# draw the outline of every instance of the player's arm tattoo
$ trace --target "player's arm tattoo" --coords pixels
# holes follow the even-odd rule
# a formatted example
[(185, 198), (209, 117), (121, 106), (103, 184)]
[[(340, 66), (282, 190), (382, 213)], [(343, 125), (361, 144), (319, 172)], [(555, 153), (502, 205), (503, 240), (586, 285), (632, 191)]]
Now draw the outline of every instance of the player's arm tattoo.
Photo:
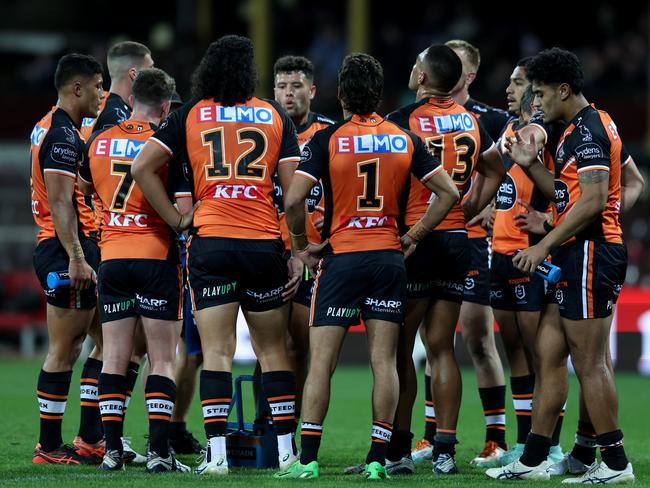
[(83, 249), (79, 241), (73, 243), (72, 248), (72, 254), (71, 258), (80, 259), (84, 258), (84, 254)]
[(609, 172), (602, 170), (592, 170), (583, 172), (578, 175), (579, 182), (582, 184), (592, 184), (601, 183), (609, 178)]

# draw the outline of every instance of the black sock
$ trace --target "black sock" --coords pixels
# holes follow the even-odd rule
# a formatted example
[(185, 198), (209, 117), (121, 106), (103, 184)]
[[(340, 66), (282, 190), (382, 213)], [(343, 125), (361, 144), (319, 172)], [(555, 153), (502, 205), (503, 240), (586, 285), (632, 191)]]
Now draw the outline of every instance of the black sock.
[(479, 388), (479, 393), (483, 407), (486, 426), (486, 442), (490, 441), (494, 441), (503, 449), (507, 449), (505, 436), (506, 430), (505, 419), (505, 394), (506, 390), (505, 385), (486, 388)]
[(304, 465), (317, 460), (319, 450), (322, 436), (322, 424), (316, 424), (303, 421), (301, 429), (301, 451), (300, 462)]
[(277, 435), (285, 435), (293, 432), (295, 424), (295, 409), (296, 387), (295, 376), (293, 372), (289, 371), (275, 371), (262, 373), (262, 387), (270, 407), (271, 411), (274, 428)]
[(80, 423), (78, 435), (86, 442), (92, 444), (96, 443), (101, 440), (103, 435), (101, 418), (99, 410), (98, 385), (103, 362), (92, 358), (88, 358), (84, 365), (81, 376), (80, 383)]
[(40, 416), (40, 434), (39, 441), (42, 450), (48, 452), (60, 447), (63, 443), (61, 432), (61, 428), (71, 380), (72, 371), (64, 372), (49, 373), (41, 370), (38, 378), (37, 389), (37, 398), (39, 406)]
[(532, 404), (535, 379), (535, 375), (525, 375), (527, 376), (514, 377), (510, 377), (513, 402), (516, 414), (517, 424), (517, 444), (525, 444), (529, 433), (531, 429), (532, 409)]
[(610, 469), (620, 471), (624, 470), (628, 463), (628, 459), (626, 456), (623, 445), (623, 434), (621, 430), (618, 430), (598, 435), (597, 434), (596, 441), (600, 448), (602, 460)]
[(535, 467), (537, 466), (547, 459), (552, 443), (551, 438), (529, 432), (523, 453), (520, 459), (521, 463), (529, 467)]
[(552, 434), (552, 446), (556, 446), (560, 444), (560, 437), (565, 413), (566, 403), (562, 408), (560, 413), (554, 430)]
[(434, 445), (433, 450), (433, 460), (437, 459), (438, 455), (443, 454), (448, 454), (453, 457), (455, 454), (455, 445), (457, 444), (456, 431), (444, 430), (438, 429), (436, 433)]
[(225, 435), (228, 414), (228, 410), (232, 400), (232, 376), (231, 372), (202, 370), (200, 376), (200, 397), (203, 408), (204, 424), (207, 439), (212, 437)]
[(387, 448), (386, 459), (393, 461), (398, 461), (409, 454), (410, 454), (413, 435), (410, 431), (398, 430), (394, 430), (390, 441)]
[(172, 379), (158, 375), (149, 375), (146, 383), (145, 392), (145, 396), (149, 419), (149, 431), (150, 451), (154, 452), (163, 458), (169, 457), (169, 435), (170, 421), (176, 397), (176, 385)]
[(385, 465), (386, 459), (387, 448), (392, 436), (392, 425), (384, 422), (374, 421), (372, 425), (371, 440), (371, 446), (366, 458), (366, 464), (369, 464), (373, 462), (378, 462), (383, 466)]
[(424, 379), (425, 405), (425, 424), (424, 439), (433, 445), (435, 439), (437, 424), (436, 422), (435, 411), (432, 399), (431, 376), (425, 374)]
[(123, 449), (122, 441), (125, 404), (126, 390), (126, 381), (125, 376), (105, 373), (100, 374), (98, 389), (99, 399), (99, 406), (106, 443), (106, 450), (116, 450), (122, 453)]
[(131, 396), (136, 384), (138, 375), (139, 368), (139, 364), (134, 362), (129, 362), (127, 369), (126, 376), (126, 384), (125, 382), (126, 389), (126, 398), (125, 402), (124, 413), (126, 413), (130, 402)]
[(183, 434), (187, 430), (186, 426), (186, 422), (170, 422), (170, 438), (174, 438), (179, 436)]
[(596, 440), (596, 432), (591, 422), (579, 420), (576, 432), (574, 446), (571, 452), (571, 456), (580, 461), (587, 466), (591, 466), (596, 459), (596, 449), (597, 445)]

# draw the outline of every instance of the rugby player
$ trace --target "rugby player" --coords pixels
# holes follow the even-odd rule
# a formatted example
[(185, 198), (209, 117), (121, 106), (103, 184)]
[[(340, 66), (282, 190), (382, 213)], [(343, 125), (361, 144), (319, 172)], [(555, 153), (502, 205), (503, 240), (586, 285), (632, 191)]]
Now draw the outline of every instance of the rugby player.
[(527, 76), (531, 80), (536, 103), (543, 113), (544, 122), (559, 120), (568, 123), (556, 151), (554, 175), (538, 162), (534, 139), (524, 140), (519, 136), (509, 139), (507, 147), (514, 160), (523, 168), (548, 197), (554, 194), (557, 213), (556, 225), (539, 243), (526, 249), (513, 258), (514, 265), (523, 272), (532, 273), (537, 265), (551, 253), (554, 263), (562, 269), (562, 280), (557, 284), (555, 297), (558, 304), (561, 321), (542, 321), (538, 335), (536, 355), (539, 373), (536, 380), (532, 427), (521, 459), (503, 467), (486, 470), (489, 477), (503, 480), (516, 479), (549, 480), (547, 457), (551, 443), (551, 435), (567, 393), (566, 358), (570, 353), (603, 460), (580, 477), (568, 479), (563, 483), (612, 484), (634, 481), (633, 469), (626, 456), (623, 446), (623, 434), (619, 427), (617, 397), (613, 377), (608, 367), (608, 340), (613, 308), (625, 278), (627, 255), (620, 225), (622, 142), (610, 115), (591, 106), (582, 92), (584, 77), (580, 62), (575, 54), (556, 47), (540, 52), (527, 66)]
[(146, 197), (162, 218), (175, 228), (184, 228), (183, 215), (172, 205), (156, 172), (176, 155), (188, 174), (194, 199), (200, 204), (195, 212), (192, 233), (188, 247), (188, 279), (203, 351), (204, 367), (201, 373), (200, 389), (207, 443), (204, 459), (196, 470), (197, 474), (228, 474), (225, 435), (228, 411), (232, 396), (232, 361), (236, 344), (236, 319), (240, 306), (249, 325), (253, 347), (262, 369), (262, 386), (271, 407), (274, 427), (277, 434), (280, 467), (287, 467), (296, 459), (292, 441), (295, 418), (295, 379), (285, 350), (289, 306), (287, 302), (295, 292), (304, 267), (298, 258), (285, 259), (273, 197), (272, 175), (278, 169), (282, 189), (287, 188), (300, 157), (294, 125), (277, 102), (253, 97), (256, 80), (253, 59), (253, 46), (249, 39), (237, 36), (224, 36), (210, 45), (193, 77), (194, 98), (172, 114), (144, 147), (134, 162), (133, 175)]
[[(104, 96), (101, 65), (91, 56), (79, 54), (68, 54), (59, 60), (54, 79), (58, 95), (57, 105), (35, 125), (31, 135), (31, 191), (32, 213), (39, 229), (37, 246), (34, 252), (34, 268), (47, 297), (48, 353), (39, 375), (37, 392), (40, 414), (40, 436), (31, 461), (41, 464), (80, 464), (93, 463), (92, 459), (79, 455), (76, 448), (62, 443), (61, 429), (72, 373), (72, 368), (95, 313), (95, 271), (100, 263), (93, 217), (93, 211), (79, 191), (77, 184), (77, 169), (83, 158), (83, 141), (79, 132), (83, 117), (96, 117)], [(51, 289), (47, 283), (47, 273), (69, 271), (71, 285)]]
[[(131, 117), (106, 130), (95, 132), (87, 144), (88, 159), (80, 167), (81, 188), (89, 196), (96, 190), (104, 210), (100, 245), (102, 260), (99, 273), (98, 292), (102, 325), (104, 362), (99, 380), (99, 402), (106, 441), (106, 451), (100, 469), (111, 471), (124, 469), (122, 437), (124, 412), (127, 388), (126, 375), (133, 349), (137, 317), (141, 318), (146, 341), (150, 372), (146, 382), (145, 395), (149, 418), (149, 449), (146, 470), (151, 473), (174, 471), (189, 472), (190, 468), (178, 462), (169, 450), (169, 425), (176, 394), (176, 386), (173, 380), (173, 366), (182, 318), (182, 283), (177, 248), (170, 228), (155, 212), (135, 183), (131, 171), (133, 159), (169, 112), (171, 95), (175, 85), (174, 80), (160, 69), (142, 69), (134, 81), (130, 100), (134, 109)], [(157, 172), (163, 182), (183, 180), (170, 174), (167, 166)], [(190, 221), (192, 212), (190, 201), (188, 215)]]
[[(408, 257), (416, 246), (444, 217), (460, 196), (440, 163), (440, 157), (430, 155), (421, 140), (414, 134), (384, 119), (376, 113), (383, 89), (383, 69), (375, 59), (365, 54), (351, 54), (345, 58), (339, 71), (338, 94), (346, 120), (316, 133), (304, 149), (300, 165), (292, 182), (285, 204), (293, 251), (312, 269), (325, 248), (324, 257), (320, 261), (312, 302), (310, 325), (310, 364), (304, 392), (300, 458), (288, 471), (277, 473), (276, 478), (319, 478), (318, 455), (324, 420), (330, 400), (330, 382), (348, 326), (356, 324), (362, 317), (366, 326), (373, 377), (373, 419), (370, 449), (366, 458), (364, 476), (368, 479), (385, 479), (387, 475), (385, 467), (387, 445), (390, 441), (399, 388), (396, 366), (397, 341), (406, 297), (406, 276), (402, 247)], [(438, 198), (433, 198), (400, 243), (397, 221), (400, 217), (400, 200), (411, 174)], [(325, 219), (322, 245), (310, 244), (306, 232), (304, 206), (310, 190), (322, 180), (325, 188)]]

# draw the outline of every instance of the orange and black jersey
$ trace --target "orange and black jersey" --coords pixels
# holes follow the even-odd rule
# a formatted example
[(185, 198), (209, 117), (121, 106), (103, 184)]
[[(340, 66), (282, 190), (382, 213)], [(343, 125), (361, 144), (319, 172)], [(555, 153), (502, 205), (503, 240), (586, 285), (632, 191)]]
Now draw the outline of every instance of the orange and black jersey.
[(273, 187), (272, 178), (279, 164), (299, 162), (300, 154), (294, 124), (277, 102), (254, 97), (244, 103), (229, 107), (216, 103), (210, 99), (194, 99), (170, 115), (150, 140), (158, 144), (178, 161), (182, 161), (195, 201), (202, 201), (194, 215), (194, 227), (197, 235), (247, 239), (280, 239), (278, 216), (273, 200)]
[(328, 238), (332, 250), (335, 254), (360, 251), (387, 250), (401, 250), (398, 229), (398, 219), (403, 213), (402, 206), (410, 172), (420, 181), (425, 181), (443, 169), (438, 158), (433, 158), (417, 135), (375, 114), (361, 117), (357, 115), (316, 133), (302, 151), (300, 164), (294, 175), (307, 178), (316, 184), (321, 180), (324, 188), (325, 213), (322, 239)]
[[(95, 132), (87, 144), (87, 158), (81, 166), (79, 172), (80, 178), (94, 185), (101, 202), (102, 214), (102, 237), (100, 243), (102, 260), (117, 259), (167, 259), (169, 255), (177, 256), (177, 249), (171, 250), (173, 244), (171, 229), (150, 205), (133, 179), (131, 172), (132, 163), (148, 139), (157, 128), (149, 122), (129, 119), (106, 130)], [(189, 186), (179, 171), (176, 175), (170, 174), (166, 165), (158, 172), (162, 180), (167, 186), (170, 196), (190, 195)]]
[(497, 140), (501, 134), (509, 120), (509, 116), (507, 112), (501, 109), (496, 108), (470, 98), (469, 98), (465, 104), (463, 105), (465, 109), (472, 113), (478, 118), (488, 134), (489, 134), (493, 141)]
[[(480, 122), (468, 111), (449, 97), (431, 97), (402, 108), (388, 115), (387, 118), (402, 127), (411, 130), (421, 138), (430, 152), (438, 157), (456, 185), (462, 198), (471, 187), (471, 180), (475, 173), (479, 156), (493, 147), (494, 143)], [(423, 215), (433, 194), (415, 178), (411, 178), (411, 183), (404, 224), (411, 226)], [(464, 230), (466, 224), (461, 204), (457, 203), (452, 208), (447, 216), (435, 230)]]
[[(513, 117), (508, 123), (497, 143), (497, 147), (502, 156), (503, 162), (507, 172), (496, 194), (495, 203), (496, 214), (493, 228), (492, 247), (494, 252), (509, 255), (535, 244), (541, 240), (540, 236), (523, 231), (515, 222), (515, 215), (526, 212), (526, 208), (517, 201), (522, 200), (529, 204), (536, 210), (542, 212), (548, 211), (549, 201), (519, 165), (518, 166), (506, 152), (505, 145), (506, 138), (515, 137), (515, 132), (526, 126), (533, 126), (538, 130), (542, 131), (545, 143), (548, 139), (548, 130), (542, 119), (540, 114), (534, 114), (527, 124), (521, 124), (518, 118)], [(554, 167), (552, 153), (542, 148), (541, 155), (544, 164), (549, 171), (553, 171)]]
[(622, 232), (619, 220), (621, 204), (621, 168), (623, 160), (628, 158), (613, 120), (606, 112), (597, 110), (592, 106), (585, 106), (569, 123), (558, 144), (555, 160), (555, 192), (557, 215), (556, 225), (561, 222), (581, 195), (579, 175), (584, 172), (596, 170), (609, 172), (608, 195), (604, 210), (589, 226), (565, 242), (565, 244), (574, 240), (591, 240), (598, 239), (613, 243), (622, 243)]
[[(306, 204), (308, 219), (306, 223), (308, 240), (313, 243), (320, 243), (320, 233), (315, 227), (314, 222), (321, 217), (321, 213), (323, 206), (323, 188), (319, 181), (311, 190), (306, 200)], [(299, 147), (302, 150), (316, 132), (335, 124), (334, 121), (314, 112), (309, 112), (307, 121), (296, 128)], [(290, 250), (291, 248), (283, 201), (283, 195), (278, 176), (276, 171), (273, 178), (274, 190), (274, 198), (278, 213), (282, 238), (285, 243), (285, 249)]]
[[(49, 206), (46, 186), (44, 177), (45, 173), (55, 173), (69, 177), (76, 181), (79, 165), (84, 157), (84, 144), (78, 128), (68, 114), (63, 110), (54, 106), (51, 111), (38, 122), (32, 130), (30, 154), (31, 164), (31, 201), (32, 213), (36, 223), (39, 227), (38, 240), (57, 237)], [(72, 202), (77, 214), (79, 234), (89, 236), (94, 233), (93, 212), (89, 200), (82, 195), (75, 183), (75, 190)]]
[(131, 116), (132, 110), (130, 106), (118, 95), (114, 93), (110, 93), (103, 100), (98, 117), (94, 118), (86, 118), (82, 119), (81, 134), (84, 140), (88, 141), (93, 133), (105, 130), (126, 120)]

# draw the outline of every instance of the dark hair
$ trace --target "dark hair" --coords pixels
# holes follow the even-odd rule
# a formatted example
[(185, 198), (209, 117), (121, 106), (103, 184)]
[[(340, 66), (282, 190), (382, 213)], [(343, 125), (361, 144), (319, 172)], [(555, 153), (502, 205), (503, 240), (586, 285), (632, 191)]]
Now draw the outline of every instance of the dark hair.
[(533, 56), (528, 56), (523, 58), (522, 58), (516, 63), (516, 67), (522, 67), (526, 70), (529, 63), (533, 58)]
[(143, 44), (133, 41), (123, 41), (112, 46), (109, 50), (106, 58), (110, 61), (116, 58), (123, 57), (137, 57), (142, 58), (151, 53), (150, 49)]
[(338, 84), (340, 97), (345, 109), (349, 112), (356, 114), (369, 114), (376, 110), (381, 100), (384, 82), (382, 66), (376, 59), (369, 55), (361, 53), (352, 53), (345, 57), (338, 73)]
[(302, 72), (308, 80), (314, 81), (314, 67), (311, 61), (305, 57), (301, 56), (283, 56), (276, 61), (273, 68), (274, 78), (279, 73)]
[(580, 94), (584, 86), (584, 77), (581, 64), (577, 56), (573, 53), (569, 51), (555, 47), (542, 51), (531, 60), (526, 67), (527, 76), (530, 81), (547, 84), (556, 84), (567, 83), (571, 88), (574, 94)]
[(89, 78), (97, 74), (102, 74), (102, 67), (99, 63), (93, 56), (75, 53), (65, 55), (59, 60), (54, 77), (54, 84), (57, 90), (61, 90), (65, 86), (76, 76), (81, 76), (85, 78)]
[(431, 77), (431, 81), (435, 88), (445, 93), (449, 93), (457, 84), (462, 74), (462, 63), (459, 57), (452, 48), (445, 45), (435, 44), (429, 47), (426, 51), (423, 60), (426, 68), (427, 74)]
[(532, 104), (534, 99), (534, 95), (531, 84), (529, 84), (524, 91), (520, 103), (520, 113), (532, 114), (533, 112)]
[(139, 71), (133, 83), (132, 90), (135, 101), (150, 106), (157, 106), (164, 102), (169, 101), (175, 88), (175, 83), (174, 79), (162, 70), (157, 68), (149, 68)]
[(252, 97), (254, 93), (257, 77), (253, 59), (254, 55), (252, 42), (248, 38), (232, 35), (228, 35), (220, 38), (209, 46), (192, 78), (192, 91), (194, 96), (203, 99), (211, 99), (226, 106), (230, 106), (244, 102)]

